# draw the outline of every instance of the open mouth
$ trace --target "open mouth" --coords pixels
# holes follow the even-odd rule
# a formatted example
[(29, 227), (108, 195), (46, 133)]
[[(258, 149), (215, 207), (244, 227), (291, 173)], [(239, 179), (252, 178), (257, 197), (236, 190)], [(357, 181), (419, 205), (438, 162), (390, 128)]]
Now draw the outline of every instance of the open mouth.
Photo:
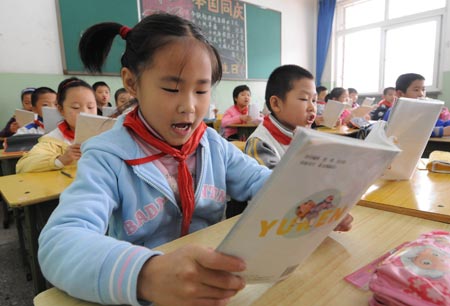
[(186, 131), (190, 129), (192, 127), (192, 123), (178, 123), (176, 124), (172, 124), (171, 127), (176, 130), (182, 131)]
[(316, 114), (311, 114), (307, 116), (307, 120), (308, 124), (312, 124), (314, 121), (316, 116), (314, 115)]

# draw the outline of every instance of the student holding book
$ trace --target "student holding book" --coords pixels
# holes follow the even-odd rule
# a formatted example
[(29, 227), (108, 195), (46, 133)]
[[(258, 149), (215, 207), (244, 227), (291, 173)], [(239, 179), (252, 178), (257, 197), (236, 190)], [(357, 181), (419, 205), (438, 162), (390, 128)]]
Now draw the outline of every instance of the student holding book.
[(52, 89), (48, 87), (40, 87), (32, 92), (31, 99), (32, 107), (32, 111), (37, 114), (37, 119), (22, 127), (18, 129), (15, 135), (26, 134), (45, 134), (42, 110), (43, 106), (50, 107), (56, 107), (56, 92)]
[(316, 87), (317, 97), (317, 103), (316, 101), (317, 107), (317, 115), (322, 115), (324, 109), (326, 104), (325, 97), (327, 96), (328, 92), (328, 91), (327, 87), (323, 86), (318, 86)]
[[(245, 270), (245, 263), (240, 259), (219, 253), (209, 248), (191, 245), (163, 255), (154, 247), (223, 220), (226, 193), (241, 200), (251, 199), (258, 191), (272, 172), (259, 164), (202, 122), (209, 107), (212, 87), (222, 77), (221, 62), (217, 51), (206, 39), (198, 27), (186, 20), (170, 14), (154, 14), (144, 18), (132, 29), (117, 23), (105, 23), (93, 26), (84, 32), (80, 42), (80, 53), (83, 61), (90, 70), (99, 71), (108, 52), (108, 45), (119, 34), (127, 43), (123, 54), (121, 74), (124, 86), (138, 101), (138, 106), (128, 114), (120, 116), (112, 129), (83, 144), (75, 181), (61, 195), (60, 202), (41, 234), (39, 241), (39, 258), (41, 269), (50, 283), (79, 298), (106, 304), (126, 304), (139, 305), (149, 300), (159, 305), (223, 305), (245, 285), (243, 279), (231, 273)], [(98, 37), (107, 38), (100, 44)], [(98, 53), (106, 56), (95, 57)]]
[[(9, 137), (15, 134), (20, 127), (14, 116), (10, 118), (10, 119), (5, 126), (0, 132), (0, 137)], [(28, 111), (32, 111), (31, 96), (32, 94), (35, 90), (35, 88), (30, 87), (23, 89), (21, 92), (21, 97), (22, 109)]]
[(358, 98), (358, 91), (354, 88), (348, 88), (349, 100), (350, 103), (352, 108), (355, 108), (359, 106), (357, 102)]
[[(240, 85), (235, 87), (233, 91), (233, 99), (234, 105), (227, 109), (224, 114), (222, 118), (221, 124), (223, 131), (223, 135), (226, 139), (231, 140), (239, 140), (237, 128), (231, 128), (227, 125), (234, 124), (243, 124), (252, 122), (256, 120), (249, 115), (249, 107), (251, 99), (251, 93), (250, 88), (246, 85)], [(259, 118), (255, 121), (260, 122)]]
[[(414, 73), (407, 73), (399, 76), (396, 81), (396, 86), (395, 88), (397, 97), (400, 98), (402, 97), (414, 99), (426, 99), (425, 79), (422, 75)], [(450, 136), (450, 121), (446, 121), (439, 119), (436, 122), (435, 127), (430, 137), (437, 137)], [(391, 109), (387, 110), (382, 120), (388, 121)]]
[[(260, 163), (271, 169), (277, 165), (288, 148), (294, 136), (295, 131), (298, 126), (310, 128), (314, 122), (316, 114), (316, 100), (317, 96), (315, 88), (313, 75), (308, 71), (300, 66), (292, 65), (285, 65), (277, 68), (270, 74), (266, 87), (265, 98), (267, 107), (271, 114), (265, 116), (262, 124), (251, 134), (246, 143), (244, 152), (255, 159)], [(335, 230), (346, 231), (351, 228), (352, 217), (348, 215)]]
[(107, 106), (110, 107), (112, 106), (110, 102), (110, 88), (106, 83), (102, 81), (98, 81), (93, 84), (92, 87), (94, 91), (97, 104), (97, 115), (103, 116), (102, 108)]
[(388, 109), (390, 109), (395, 101), (396, 97), (395, 87), (385, 87), (383, 91), (382, 100), (377, 104), (377, 108), (371, 112), (371, 120), (378, 120), (383, 119), (384, 116)]
[(17, 162), (16, 169), (16, 173), (31, 172), (41, 172), (61, 169), (75, 162), (81, 157), (80, 144), (74, 144), (74, 140), (75, 128), (78, 115), (81, 112), (96, 114), (96, 102), (92, 87), (84, 81), (74, 77), (63, 80), (59, 85), (57, 97), (58, 109), (64, 119), (58, 125), (56, 129), (41, 137), (36, 145)]

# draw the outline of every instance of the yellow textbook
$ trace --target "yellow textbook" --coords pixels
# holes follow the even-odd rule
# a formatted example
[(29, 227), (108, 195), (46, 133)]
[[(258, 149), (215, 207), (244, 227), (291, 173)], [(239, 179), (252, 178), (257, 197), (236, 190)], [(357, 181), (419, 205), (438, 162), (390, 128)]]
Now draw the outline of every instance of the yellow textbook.
[(263, 187), (251, 201), (242, 215), (218, 247), (218, 251), (245, 259), (247, 269), (238, 275), (243, 276), (248, 283), (268, 283), (277, 281), (288, 276), (312, 253), (358, 201), (367, 189), (383, 172), (400, 150), (389, 142), (382, 144), (369, 143), (359, 139), (339, 136), (299, 127), (289, 148)]

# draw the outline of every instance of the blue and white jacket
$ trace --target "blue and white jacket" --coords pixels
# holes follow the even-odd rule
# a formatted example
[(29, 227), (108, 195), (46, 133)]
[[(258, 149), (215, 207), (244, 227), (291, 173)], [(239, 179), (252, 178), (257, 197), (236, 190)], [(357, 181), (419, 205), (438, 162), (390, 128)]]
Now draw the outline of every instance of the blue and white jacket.
[[(39, 238), (39, 260), (42, 271), (49, 282), (75, 297), (104, 304), (126, 304), (139, 305), (136, 294), (137, 278), (142, 265), (152, 256), (158, 255), (157, 246), (178, 238), (181, 232), (182, 214), (167, 180), (153, 163), (129, 166), (123, 161), (146, 156), (122, 125), (123, 115), (111, 130), (89, 140), (82, 147), (82, 157), (78, 162), (76, 180), (61, 194), (60, 203), (48, 221)], [(191, 233), (223, 220), (227, 194), (240, 201), (252, 198), (263, 185), (271, 172), (268, 168), (258, 165), (254, 159), (246, 155), (219, 135), (215, 130), (208, 128), (201, 140), (197, 151), (195, 200), (196, 204), (190, 229)], [(109, 225), (109, 237), (105, 236)]]

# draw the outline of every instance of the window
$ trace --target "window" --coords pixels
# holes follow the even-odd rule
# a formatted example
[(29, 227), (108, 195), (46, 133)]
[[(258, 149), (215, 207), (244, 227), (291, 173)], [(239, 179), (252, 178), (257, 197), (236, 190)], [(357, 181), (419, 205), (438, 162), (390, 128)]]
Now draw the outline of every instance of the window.
[(395, 86), (395, 81), (400, 74), (411, 72), (422, 74), (426, 80), (427, 91), (438, 90), (439, 52), (441, 48), (441, 28), (445, 17), (446, 5), (446, 0), (342, 0), (337, 2), (335, 23), (336, 27), (334, 46), (334, 80), (337, 86), (356, 88), (360, 93), (373, 94), (382, 92), (383, 88), (390, 86)]

